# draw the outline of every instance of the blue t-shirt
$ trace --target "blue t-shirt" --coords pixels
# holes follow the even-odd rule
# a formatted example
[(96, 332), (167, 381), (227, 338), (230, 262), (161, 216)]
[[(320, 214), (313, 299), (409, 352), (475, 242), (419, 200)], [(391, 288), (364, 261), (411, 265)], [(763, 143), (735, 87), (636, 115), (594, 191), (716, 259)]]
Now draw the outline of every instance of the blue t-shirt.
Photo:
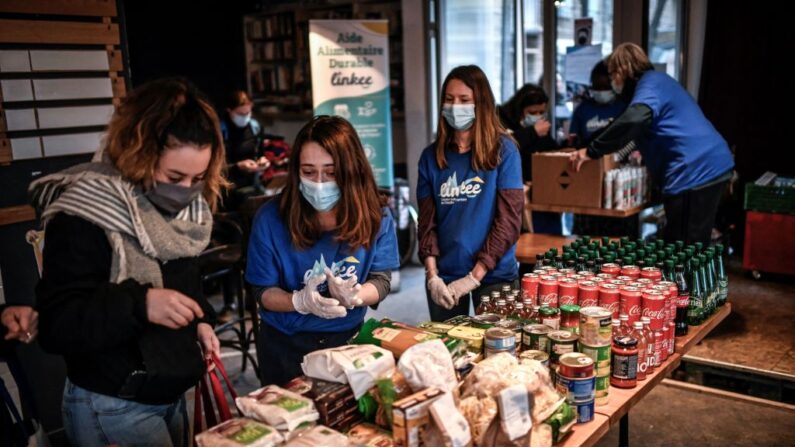
[[(255, 217), (249, 243), (246, 280), (257, 287), (278, 287), (289, 292), (304, 288), (306, 279), (315, 274), (322, 274), (326, 265), (345, 279), (355, 274), (363, 284), (370, 272), (386, 272), (400, 268), (394, 220), (385, 208), (375, 244), (368, 251), (361, 247), (353, 251), (345, 244), (335, 240), (335, 233), (327, 232), (312, 246), (303, 250), (294, 247), (287, 229), (279, 213), (277, 200), (272, 200), (261, 208)], [(260, 314), (263, 321), (285, 334), (290, 335), (299, 332), (336, 332), (352, 329), (363, 321), (367, 307), (357, 307), (347, 311), (345, 318), (325, 319), (311, 314), (303, 315), (297, 312), (275, 312), (262, 309)], [(329, 296), (327, 282), (317, 288), (322, 295)]]
[(618, 98), (607, 104), (600, 104), (590, 99), (586, 99), (580, 103), (574, 111), (569, 130), (569, 133), (576, 134), (580, 141), (586, 143), (590, 141), (593, 134), (605, 128), (626, 109), (626, 104)]
[[(437, 235), (440, 255), (436, 262), (440, 277), (446, 282), (466, 276), (476, 264), (476, 257), (486, 240), (491, 229), (497, 207), (497, 192), (502, 189), (522, 189), (521, 159), (515, 142), (502, 136), (500, 150), (501, 162), (494, 170), (474, 171), (471, 165), (471, 151), (462, 154), (452, 151), (446, 151), (447, 168), (439, 169), (435, 156), (435, 143), (424, 150), (419, 161), (417, 195), (418, 200), (433, 196), (436, 210)], [(515, 252), (516, 243), (498, 261), (494, 270), (488, 272), (481, 282), (488, 284), (515, 280), (518, 274)]]
[(663, 186), (663, 195), (674, 195), (707, 183), (728, 172), (734, 165), (727, 143), (707, 119), (697, 104), (684, 88), (675, 80), (663, 72), (648, 71), (642, 76), (637, 85), (631, 104), (644, 104), (652, 110), (653, 117), (648, 142), (640, 147), (645, 163), (655, 180)]

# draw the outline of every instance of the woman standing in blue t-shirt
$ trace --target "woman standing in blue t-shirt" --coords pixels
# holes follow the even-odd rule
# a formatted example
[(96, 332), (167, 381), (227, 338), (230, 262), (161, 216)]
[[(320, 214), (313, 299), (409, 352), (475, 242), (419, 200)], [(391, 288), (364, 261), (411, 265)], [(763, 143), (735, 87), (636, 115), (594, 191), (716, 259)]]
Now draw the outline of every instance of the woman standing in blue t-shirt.
[(427, 294), (432, 321), (443, 321), (455, 315), (468, 314), (471, 294), (476, 307), (479, 303), (480, 296), (516, 280), (518, 273), (515, 251), (521, 224), (521, 214), (524, 202), (520, 155), (515, 143), (502, 126), (496, 112), (495, 100), (486, 76), (478, 66), (459, 66), (449, 73), (441, 88), (443, 93), (437, 140), (423, 151), (418, 168), (417, 197), (420, 211), (419, 226), (420, 239), (419, 254), (425, 265)]
[(664, 73), (656, 72), (642, 48), (634, 44), (626, 43), (618, 45), (609, 58), (608, 67), (613, 88), (630, 106), (597, 138), (586, 147), (573, 153), (571, 160), (577, 169), (586, 161), (621, 150), (631, 150), (632, 145), (626, 145), (633, 140), (640, 142), (640, 150), (644, 161), (653, 179), (661, 185), (666, 216), (665, 237), (666, 241), (683, 240), (688, 244), (696, 242), (709, 243), (720, 198), (732, 173), (734, 162), (726, 142), (706, 118), (695, 101), (677, 81)]
[(295, 141), (293, 161), (289, 166), (286, 186), (280, 197), (266, 204), (256, 215), (249, 244), (246, 277), (261, 305), (260, 315), (262, 323), (257, 347), (261, 379), (264, 384), (282, 384), (301, 374), (300, 364), (304, 355), (314, 350), (343, 345), (360, 327), (368, 306), (375, 305), (386, 297), (390, 290), (391, 271), (399, 267), (395, 228), (391, 214), (382, 208), (373, 175), (359, 138), (350, 123), (340, 117), (318, 116), (302, 127)]

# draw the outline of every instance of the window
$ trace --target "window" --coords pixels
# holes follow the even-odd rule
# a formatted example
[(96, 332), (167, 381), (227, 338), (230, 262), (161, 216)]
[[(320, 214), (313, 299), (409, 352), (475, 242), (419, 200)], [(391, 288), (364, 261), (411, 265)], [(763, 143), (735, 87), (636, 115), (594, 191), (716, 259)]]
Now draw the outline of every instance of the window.
[(523, 11), (524, 46), (524, 83), (530, 83), (539, 84), (543, 73), (543, 0), (523, 0)]
[(649, 0), (648, 46), (647, 50), (650, 60), (658, 71), (663, 71), (675, 79), (680, 80), (681, 64), (680, 56), (681, 50), (682, 0)]

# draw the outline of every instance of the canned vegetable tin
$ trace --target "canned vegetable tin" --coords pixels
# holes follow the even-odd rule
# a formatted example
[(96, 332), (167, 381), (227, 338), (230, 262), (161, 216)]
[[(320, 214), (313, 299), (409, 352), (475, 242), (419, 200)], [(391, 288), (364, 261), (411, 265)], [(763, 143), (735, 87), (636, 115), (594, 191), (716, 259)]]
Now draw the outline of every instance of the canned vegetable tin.
[(556, 329), (543, 324), (528, 324), (523, 327), (522, 348), (524, 350), (536, 350), (548, 353), (550, 352), (550, 346), (548, 334)]
[(560, 357), (564, 354), (576, 351), (576, 344), (578, 339), (577, 335), (567, 331), (558, 330), (549, 333), (548, 335), (550, 342), (550, 364), (553, 366), (557, 366), (559, 362)]
[(494, 327), (486, 330), (485, 335), (485, 348), (495, 350), (515, 349), (516, 345), (516, 339), (515, 334), (512, 330), (498, 327)]
[(579, 379), (594, 377), (594, 362), (588, 355), (578, 352), (569, 352), (571, 353), (564, 354), (560, 357), (557, 374), (568, 378)]
[(560, 308), (560, 329), (569, 331), (578, 334), (579, 332), (579, 322), (580, 306), (576, 305), (562, 305)]
[(539, 350), (523, 350), (519, 356), (519, 361), (521, 364), (523, 360), (532, 360), (539, 361), (543, 365), (548, 368), (549, 366), (549, 355), (547, 352)]
[(610, 363), (611, 359), (611, 345), (597, 346), (591, 346), (580, 341), (578, 346), (581, 353), (585, 354), (593, 360), (595, 365), (595, 372), (597, 376), (609, 376), (611, 367)]
[(602, 346), (611, 344), (612, 336), (612, 324), (611, 326), (612, 315), (611, 311), (602, 307), (586, 307), (580, 309), (579, 316), (579, 329), (580, 341), (585, 344), (592, 346)]

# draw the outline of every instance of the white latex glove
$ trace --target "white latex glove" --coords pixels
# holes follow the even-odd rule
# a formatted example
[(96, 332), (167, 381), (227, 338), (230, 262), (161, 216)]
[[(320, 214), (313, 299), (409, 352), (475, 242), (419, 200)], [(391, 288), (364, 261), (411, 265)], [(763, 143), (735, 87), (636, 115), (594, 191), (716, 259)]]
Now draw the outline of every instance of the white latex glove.
[(470, 272), (465, 276), (452, 282), (448, 286), (449, 292), (453, 297), (457, 303), (460, 297), (465, 295), (469, 293), (473, 290), (480, 286), (480, 282), (476, 280)]
[(337, 299), (323, 297), (317, 291), (317, 287), (326, 280), (326, 274), (321, 274), (308, 279), (305, 289), (293, 292), (292, 301), (294, 307), (296, 311), (302, 314), (312, 314), (325, 319), (330, 319), (344, 317), (347, 313), (346, 309), (340, 305)]
[(443, 307), (448, 310), (453, 308), (456, 303), (456, 301), (450, 292), (447, 286), (439, 276), (434, 275), (429, 279), (427, 281), (427, 286), (430, 292), (432, 300), (438, 305)]
[(350, 309), (362, 305), (363, 301), (358, 295), (361, 288), (357, 275), (353, 275), (349, 278), (345, 280), (338, 276), (334, 275), (330, 268), (326, 267), (325, 272), (327, 278), (329, 290), (332, 297), (338, 300), (341, 305)]

